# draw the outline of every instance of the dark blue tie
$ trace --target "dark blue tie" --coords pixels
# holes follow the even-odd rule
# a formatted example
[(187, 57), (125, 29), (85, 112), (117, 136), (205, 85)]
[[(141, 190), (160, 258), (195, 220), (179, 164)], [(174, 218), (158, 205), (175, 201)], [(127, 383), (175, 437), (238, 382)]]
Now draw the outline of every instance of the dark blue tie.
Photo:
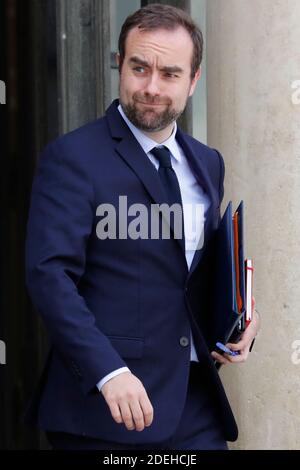
[[(171, 155), (169, 149), (165, 147), (156, 147), (151, 150), (151, 153), (156, 157), (159, 162), (159, 167), (158, 172), (166, 197), (165, 202), (171, 206), (172, 204), (176, 203), (180, 205), (181, 209), (182, 238), (183, 247), (184, 249), (184, 237), (183, 214), (182, 200), (181, 195), (180, 188), (176, 174), (172, 167), (171, 160)], [(173, 224), (171, 228), (174, 228)]]

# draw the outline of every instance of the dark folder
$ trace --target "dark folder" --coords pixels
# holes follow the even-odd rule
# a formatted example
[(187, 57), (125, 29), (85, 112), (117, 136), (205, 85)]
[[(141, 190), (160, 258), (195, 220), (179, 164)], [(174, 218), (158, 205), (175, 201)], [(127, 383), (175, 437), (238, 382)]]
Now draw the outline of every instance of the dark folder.
[(242, 200), (236, 212), (236, 225), (234, 228), (232, 209), (232, 203), (230, 202), (227, 207), (218, 228), (215, 236), (214, 245), (215, 254), (214, 258), (213, 279), (214, 292), (211, 324), (211, 346), (215, 349), (216, 342), (220, 342), (224, 344), (228, 342), (237, 342), (245, 328), (245, 278), (244, 255), (243, 214), (244, 208)]

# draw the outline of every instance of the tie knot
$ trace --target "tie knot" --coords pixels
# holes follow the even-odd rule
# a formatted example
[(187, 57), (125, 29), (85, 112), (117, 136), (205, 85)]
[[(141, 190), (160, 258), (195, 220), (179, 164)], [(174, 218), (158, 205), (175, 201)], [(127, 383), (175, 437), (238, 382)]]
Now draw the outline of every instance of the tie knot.
[(164, 146), (165, 147), (156, 147), (151, 150), (152, 154), (157, 158), (160, 164), (160, 167), (167, 168), (172, 168), (171, 161), (171, 155), (169, 150)]

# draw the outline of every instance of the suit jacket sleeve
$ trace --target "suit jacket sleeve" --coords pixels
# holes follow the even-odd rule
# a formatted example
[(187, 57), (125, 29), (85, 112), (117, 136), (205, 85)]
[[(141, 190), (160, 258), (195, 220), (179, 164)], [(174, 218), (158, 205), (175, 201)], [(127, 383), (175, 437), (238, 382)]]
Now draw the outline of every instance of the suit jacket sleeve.
[(34, 305), (43, 318), (55, 348), (64, 362), (76, 378), (85, 394), (94, 389), (98, 381), (112, 371), (127, 365), (115, 350), (108, 339), (96, 325), (94, 315), (89, 309), (84, 299), (78, 292), (77, 285), (85, 269), (87, 243), (93, 224), (93, 188), (86, 167), (76, 159), (66, 158), (59, 140), (46, 147), (40, 159), (33, 185), (27, 230), (26, 249), (26, 282), (29, 293)]

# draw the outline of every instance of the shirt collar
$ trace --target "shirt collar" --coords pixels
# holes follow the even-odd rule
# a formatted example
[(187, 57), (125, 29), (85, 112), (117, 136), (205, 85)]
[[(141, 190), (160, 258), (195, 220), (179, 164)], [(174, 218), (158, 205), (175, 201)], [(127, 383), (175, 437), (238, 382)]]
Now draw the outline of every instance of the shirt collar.
[(181, 156), (179, 147), (176, 140), (177, 124), (175, 121), (173, 131), (170, 137), (163, 142), (159, 144), (152, 139), (147, 136), (130, 121), (127, 117), (122, 108), (121, 104), (119, 104), (118, 109), (122, 117), (126, 123), (136, 139), (144, 150), (144, 152), (148, 154), (154, 147), (165, 146), (168, 148), (174, 158), (179, 162), (181, 161)]

